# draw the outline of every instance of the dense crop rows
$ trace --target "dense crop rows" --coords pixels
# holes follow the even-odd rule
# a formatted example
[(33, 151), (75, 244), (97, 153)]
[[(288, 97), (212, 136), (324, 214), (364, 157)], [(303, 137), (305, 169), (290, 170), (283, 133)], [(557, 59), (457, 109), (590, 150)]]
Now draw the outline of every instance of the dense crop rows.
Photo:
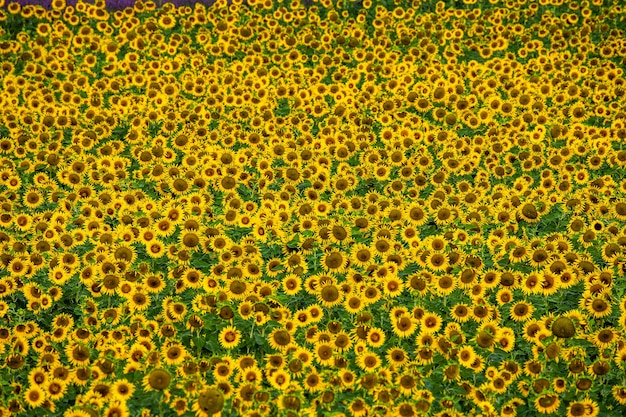
[(67, 4), (54, 0), (50, 9), (6, 3), (0, 18), (0, 415), (44, 415), (69, 417), (158, 415), (287, 416), (534, 416), (542, 413), (571, 417), (626, 414), (626, 132), (624, 8), (606, 1), (562, 1), (352, 2), (278, 3), (266, 0), (177, 7), (143, 2), (113, 12), (103, 2)]

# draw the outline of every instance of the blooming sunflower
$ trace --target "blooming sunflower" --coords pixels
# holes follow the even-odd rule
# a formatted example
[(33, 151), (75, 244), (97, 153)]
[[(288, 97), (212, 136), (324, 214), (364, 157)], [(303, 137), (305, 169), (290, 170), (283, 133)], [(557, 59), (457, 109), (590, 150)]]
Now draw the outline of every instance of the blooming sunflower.
[(460, 364), (465, 367), (470, 368), (477, 356), (472, 346), (463, 346), (458, 352), (457, 356)]
[(187, 356), (187, 352), (184, 346), (178, 343), (173, 343), (169, 344), (165, 344), (162, 348), (161, 353), (167, 365), (178, 365), (182, 364)]
[(381, 366), (382, 362), (379, 356), (374, 352), (366, 350), (360, 353), (359, 353), (356, 360), (358, 365), (363, 371), (368, 372), (373, 372)]
[(330, 366), (334, 361), (334, 351), (333, 346), (329, 343), (317, 343), (314, 349), (315, 358), (318, 363), (323, 366)]
[(232, 326), (227, 326), (222, 329), (218, 335), (218, 339), (221, 346), (226, 349), (232, 349), (238, 346), (241, 341), (241, 332), (236, 327)]
[(373, 259), (374, 253), (366, 244), (359, 243), (352, 246), (350, 254), (350, 262), (354, 265), (360, 267), (367, 267)]
[(67, 345), (65, 349), (66, 356), (67, 356), (69, 361), (73, 366), (77, 366), (84, 365), (88, 364), (90, 360), (91, 351), (89, 347), (73, 342)]
[(24, 392), (24, 399), (26, 403), (29, 407), (34, 408), (41, 406), (45, 402), (46, 394), (42, 387), (38, 385), (32, 385)]
[(131, 383), (127, 380), (122, 378), (115, 381), (111, 387), (111, 390), (113, 397), (123, 401), (125, 401), (131, 398), (135, 390), (135, 385)]
[(317, 301), (325, 307), (332, 307), (341, 304), (343, 301), (344, 295), (338, 286), (332, 283), (325, 284), (327, 285), (322, 285), (317, 294)]
[(515, 321), (522, 322), (526, 321), (531, 317), (535, 307), (531, 304), (524, 301), (520, 301), (511, 306), (510, 311), (510, 318)]
[(463, 323), (469, 320), (472, 315), (471, 310), (468, 305), (464, 304), (455, 304), (451, 309), (451, 315), (454, 320)]
[(286, 350), (289, 345), (293, 343), (293, 338), (291, 334), (285, 329), (279, 328), (273, 329), (268, 338), (268, 342), (272, 348), (281, 352)]
[(325, 271), (330, 271), (339, 273), (344, 272), (346, 267), (348, 263), (348, 258), (342, 252), (336, 251), (330, 251), (324, 256), (322, 261), (322, 265)]
[(392, 329), (395, 335), (402, 338), (406, 338), (411, 336), (417, 329), (418, 321), (407, 314), (404, 314), (392, 321)]

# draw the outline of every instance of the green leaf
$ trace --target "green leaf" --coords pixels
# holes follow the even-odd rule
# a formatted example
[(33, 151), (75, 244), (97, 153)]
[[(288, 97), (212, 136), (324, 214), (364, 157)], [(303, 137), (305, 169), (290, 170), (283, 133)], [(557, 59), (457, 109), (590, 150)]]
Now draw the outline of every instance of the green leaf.
[(254, 340), (257, 345), (261, 346), (265, 345), (266, 341), (266, 339), (259, 334), (255, 334), (254, 336)]
[(204, 337), (194, 337), (193, 340), (194, 346), (198, 348), (198, 349), (202, 349), (205, 345), (206, 340), (205, 339)]

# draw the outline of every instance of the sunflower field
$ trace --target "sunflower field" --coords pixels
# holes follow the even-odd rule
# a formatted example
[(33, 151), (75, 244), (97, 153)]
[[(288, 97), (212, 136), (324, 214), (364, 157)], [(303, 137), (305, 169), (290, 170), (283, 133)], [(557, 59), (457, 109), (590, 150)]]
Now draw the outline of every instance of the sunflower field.
[(151, 416), (345, 417), (384, 416), (553, 416), (585, 417), (626, 415), (626, 11), (621, 0), (465, 0), (459, 1), (267, 0), (188, 2), (52, 0), (45, 6), (0, 1), (0, 416), (106, 417)]

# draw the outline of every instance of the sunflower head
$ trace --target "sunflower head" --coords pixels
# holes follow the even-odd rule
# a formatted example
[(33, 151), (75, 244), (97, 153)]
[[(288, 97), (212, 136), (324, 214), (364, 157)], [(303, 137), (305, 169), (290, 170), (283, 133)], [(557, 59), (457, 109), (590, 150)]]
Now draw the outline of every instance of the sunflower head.
[(552, 331), (554, 335), (560, 338), (569, 338), (575, 335), (575, 327), (573, 322), (570, 318), (566, 317), (562, 317), (555, 320), (552, 324)]
[(198, 400), (198, 404), (199, 410), (203, 411), (209, 415), (217, 414), (222, 410), (224, 403), (224, 395), (219, 389), (215, 388), (209, 388), (200, 394)]

